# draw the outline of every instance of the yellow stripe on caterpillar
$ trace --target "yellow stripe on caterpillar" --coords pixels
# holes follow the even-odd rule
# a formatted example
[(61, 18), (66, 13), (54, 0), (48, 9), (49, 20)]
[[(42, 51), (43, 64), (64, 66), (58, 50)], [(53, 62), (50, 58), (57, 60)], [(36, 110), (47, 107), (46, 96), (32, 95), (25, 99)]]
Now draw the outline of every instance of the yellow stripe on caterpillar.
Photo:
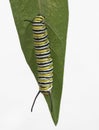
[(39, 63), (43, 63), (47, 62), (52, 61), (52, 58), (50, 57), (46, 57), (48, 58), (40, 59), (36, 59), (36, 62)]
[(46, 26), (44, 25), (38, 26), (36, 25), (32, 27), (33, 30), (37, 30), (37, 31), (46, 29)]
[(45, 71), (51, 69), (53, 69), (53, 65), (50, 65), (46, 67), (38, 67), (38, 69), (36, 70), (41, 71)]
[(40, 91), (47, 91), (51, 90), (52, 86), (52, 84), (49, 85), (51, 86), (43, 87), (39, 87)]
[(34, 45), (37, 46), (41, 45), (39, 46), (43, 45), (42, 46), (49, 42), (48, 38), (47, 40), (46, 38), (45, 40), (40, 42), (38, 41), (35, 42), (34, 40)]
[(48, 35), (47, 31), (43, 32), (45, 33), (41, 33), (39, 34), (33, 33), (33, 37), (37, 38), (41, 38)]
[(53, 78), (39, 78), (39, 80), (37, 80), (41, 83), (46, 83), (54, 81), (53, 80)]
[(43, 54), (47, 52), (50, 52), (50, 48), (45, 48), (47, 49), (39, 50), (35, 50), (35, 53), (38, 54)]
[(40, 73), (39, 72), (38, 77), (49, 77), (47, 78), (52, 77), (53, 77), (53, 73), (49, 73), (45, 74)]

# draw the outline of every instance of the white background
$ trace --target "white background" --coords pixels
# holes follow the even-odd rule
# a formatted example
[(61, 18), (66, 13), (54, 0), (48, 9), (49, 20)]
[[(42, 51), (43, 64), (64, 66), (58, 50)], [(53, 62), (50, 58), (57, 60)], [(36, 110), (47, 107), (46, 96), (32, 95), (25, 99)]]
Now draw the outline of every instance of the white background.
[(25, 59), (21, 50), (19, 41), (14, 22), (11, 11), (9, 1), (7, 0), (0, 0), (0, 130), (37, 130), (41, 129), (46, 130), (99, 130), (99, 0), (69, 0), (69, 15), (70, 13), (68, 33), (67, 46), (66, 58), (65, 67), (64, 82), (63, 86), (64, 86), (62, 98), (60, 116), (59, 121), (57, 127), (55, 127), (50, 116), (46, 103), (42, 95), (40, 95), (35, 105), (33, 113), (30, 112), (30, 108), (33, 100), (38, 90), (38, 87), (31, 71), (26, 63)]

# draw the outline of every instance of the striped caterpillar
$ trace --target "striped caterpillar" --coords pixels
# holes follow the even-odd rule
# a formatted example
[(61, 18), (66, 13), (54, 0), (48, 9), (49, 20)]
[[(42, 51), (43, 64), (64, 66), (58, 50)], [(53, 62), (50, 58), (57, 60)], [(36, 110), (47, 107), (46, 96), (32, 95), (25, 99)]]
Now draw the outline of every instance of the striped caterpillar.
[(51, 90), (53, 86), (53, 61), (52, 61), (50, 49), (49, 44), (47, 28), (45, 24), (45, 18), (41, 15), (37, 15), (33, 20), (33, 21), (26, 20), (24, 21), (28, 21), (32, 23), (33, 39), (35, 52), (37, 68), (38, 75), (38, 79), (37, 79), (39, 86), (39, 90), (33, 102), (33, 104), (31, 108), (31, 113), (33, 109), (33, 107), (38, 96), (40, 92), (45, 95), (49, 95), (51, 103), (51, 110), (52, 112), (53, 104), (52, 106)]

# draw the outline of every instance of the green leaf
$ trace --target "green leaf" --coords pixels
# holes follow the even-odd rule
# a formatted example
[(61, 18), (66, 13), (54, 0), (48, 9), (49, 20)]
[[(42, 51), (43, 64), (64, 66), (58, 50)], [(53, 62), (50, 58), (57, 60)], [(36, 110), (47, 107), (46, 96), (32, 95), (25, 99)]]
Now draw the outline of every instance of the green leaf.
[(68, 21), (68, 4), (67, 0), (10, 0), (11, 5), (14, 18), (20, 41), (23, 52), (27, 62), (30, 67), (36, 78), (37, 80), (37, 71), (35, 55), (33, 46), (32, 27), (31, 23), (27, 22), (24, 22), (25, 19), (29, 20), (33, 20), (33, 19), (37, 14), (41, 13), (45, 17), (48, 30), (50, 44), (51, 50), (51, 56), (53, 59), (54, 72), (53, 83), (53, 87), (51, 95), (52, 95), (53, 105), (53, 112), (51, 112), (50, 107), (50, 103), (49, 96), (45, 96), (48, 106), (54, 122), (55, 124), (56, 125), (58, 121), (60, 105), (62, 90), (63, 83), (64, 63), (65, 56), (66, 42), (67, 31)]

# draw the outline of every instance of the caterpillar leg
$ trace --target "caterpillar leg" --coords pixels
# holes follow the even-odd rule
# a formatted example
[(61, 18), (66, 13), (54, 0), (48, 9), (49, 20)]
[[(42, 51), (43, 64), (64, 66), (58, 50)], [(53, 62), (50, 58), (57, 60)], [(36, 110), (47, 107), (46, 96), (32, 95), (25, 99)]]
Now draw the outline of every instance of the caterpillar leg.
[(31, 113), (33, 110), (33, 109), (35, 102), (41, 91), (39, 91), (36, 96), (34, 100), (31, 108)]

